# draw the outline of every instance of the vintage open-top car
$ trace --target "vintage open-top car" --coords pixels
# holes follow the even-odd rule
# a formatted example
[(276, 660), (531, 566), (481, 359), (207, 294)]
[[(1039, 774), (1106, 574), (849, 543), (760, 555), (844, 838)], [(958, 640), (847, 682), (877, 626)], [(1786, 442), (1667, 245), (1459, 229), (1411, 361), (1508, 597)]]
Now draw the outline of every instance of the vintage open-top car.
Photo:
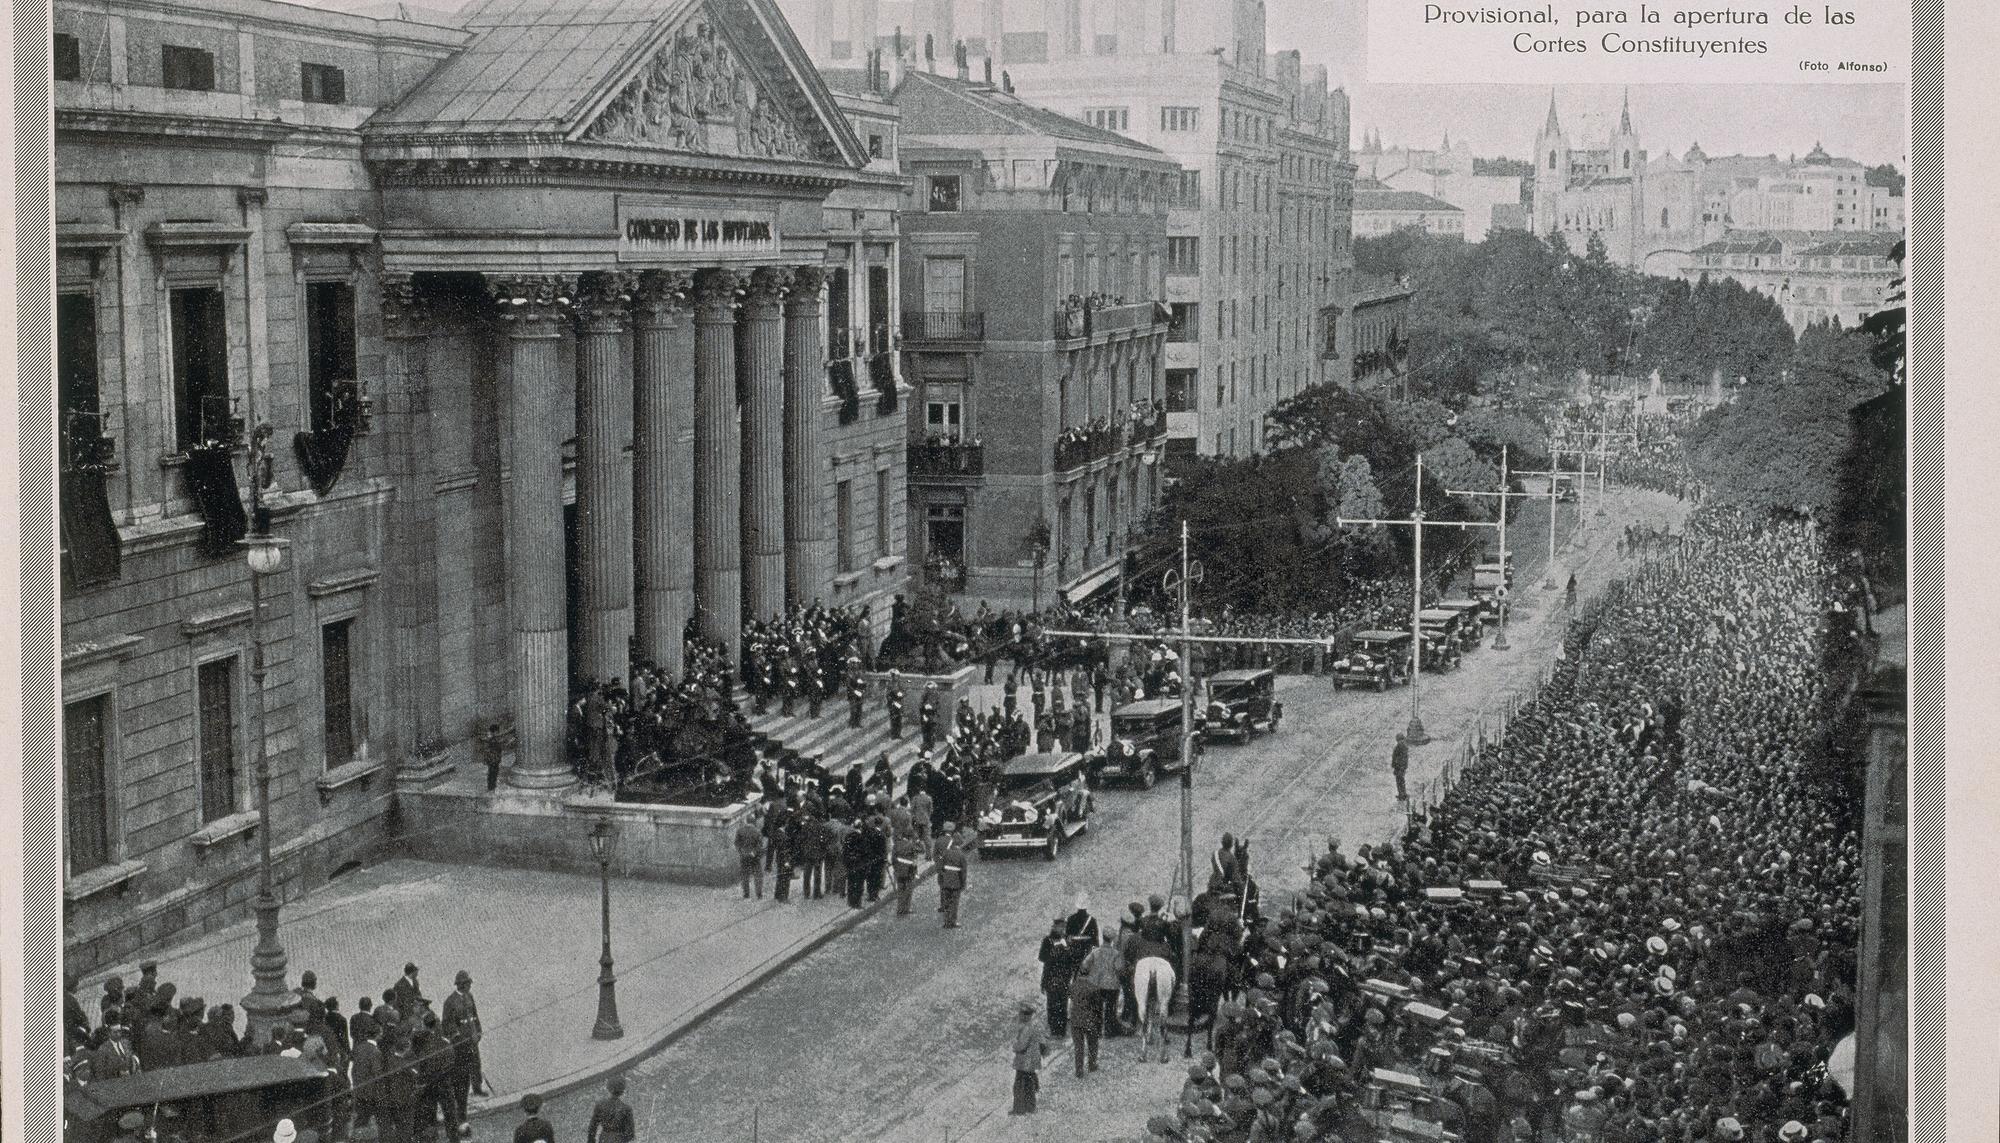
[(1366, 686), (1381, 691), (1392, 685), (1403, 685), (1410, 678), (1410, 633), (1403, 631), (1365, 630), (1356, 634), (1347, 653), (1332, 662), (1334, 684), (1337, 690), (1349, 686)]
[(1511, 587), (1514, 576), (1513, 560), (1510, 555), (1504, 567), (1497, 559), (1478, 564), (1474, 569), (1471, 594), (1483, 598), (1490, 597), (1496, 588)]
[(1478, 623), (1469, 621), (1460, 611), (1435, 606), (1418, 612), (1424, 638), (1425, 652), (1424, 670), (1445, 671), (1456, 669), (1465, 650), (1477, 644)]
[(1224, 738), (1238, 742), (1248, 742), (1259, 729), (1274, 733), (1282, 716), (1282, 704), (1274, 698), (1276, 673), (1267, 668), (1222, 671), (1210, 677), (1207, 684), (1207, 701), (1198, 718), (1198, 730), (1204, 741)]
[(1180, 771), (1183, 759), (1179, 740), (1183, 726), (1183, 708), (1180, 698), (1159, 698), (1132, 702), (1116, 708), (1111, 715), (1111, 740), (1091, 756), (1092, 772), (1099, 781), (1129, 779), (1136, 781), (1143, 788), (1150, 788), (1161, 773)]
[(979, 852), (982, 856), (989, 850), (1040, 849), (1050, 861), (1057, 857), (1064, 841), (1086, 830), (1094, 805), (1087, 778), (1090, 761), (1081, 753), (1063, 751), (1032, 753), (1013, 758), (1002, 767), (993, 807), (978, 821)]

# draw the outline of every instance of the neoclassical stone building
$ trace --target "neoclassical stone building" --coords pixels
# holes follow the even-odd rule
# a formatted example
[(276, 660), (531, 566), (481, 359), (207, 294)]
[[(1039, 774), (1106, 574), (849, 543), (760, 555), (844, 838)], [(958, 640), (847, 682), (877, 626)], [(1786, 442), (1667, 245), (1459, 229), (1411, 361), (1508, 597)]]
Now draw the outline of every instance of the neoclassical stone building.
[[(256, 761), (269, 758), (278, 877), (292, 896), (386, 842), (397, 795), (474, 766), (482, 728), (512, 723), (508, 788), (548, 793), (569, 784), (563, 713), (574, 682), (623, 675), (632, 654), (679, 669), (684, 628), (734, 648), (743, 622), (804, 602), (868, 606), (879, 628), (904, 582), (905, 414), (896, 349), (896, 173), (886, 100), (834, 99), (769, 0), (488, 0), (447, 26), (254, 0), (116, 0), (56, 10), (59, 322), (63, 425), (64, 647), (70, 957), (83, 967), (242, 917), (256, 880)], [(238, 539), (261, 524), (289, 544), (284, 567), (254, 585)]]

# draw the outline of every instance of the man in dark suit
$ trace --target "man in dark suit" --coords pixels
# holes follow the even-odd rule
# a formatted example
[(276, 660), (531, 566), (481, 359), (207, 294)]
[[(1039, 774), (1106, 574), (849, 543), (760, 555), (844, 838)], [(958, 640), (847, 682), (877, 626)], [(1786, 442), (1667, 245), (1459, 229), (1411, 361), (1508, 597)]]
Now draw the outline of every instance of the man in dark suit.
[(406, 963), (403, 975), (392, 988), (389, 999), (403, 1019), (411, 1021), (418, 1019), (419, 1009), (425, 1001), (418, 980), (418, 967), (413, 963)]
[(110, 1028), (104, 1042), (92, 1055), (92, 1076), (98, 1080), (117, 1078), (130, 1075), (139, 1070), (134, 1058), (128, 1031), (122, 1027)]
[(472, 976), (462, 968), (455, 975), (453, 992), (444, 1002), (442, 1031), (454, 1047), (454, 1073), (451, 1080), (452, 1110), (461, 1131), (465, 1131), (470, 1093), (490, 1094), (485, 1085), (480, 1049), (483, 1032), (472, 990)]
[(356, 1015), (350, 1023), (349, 1030), (355, 1041), (350, 1069), (350, 1079), (353, 1096), (353, 1129), (356, 1133), (365, 1125), (374, 1125), (380, 1133), (379, 1109), (384, 1093), (380, 1080), (385, 1064), (384, 1056), (377, 1041), (378, 1027), (373, 1016), (364, 1011)]
[(586, 1143), (632, 1143), (636, 1138), (635, 1118), (632, 1109), (622, 1098), (626, 1089), (626, 1082), (623, 1076), (612, 1076), (607, 1083), (608, 1095), (595, 1104), (586, 1133)]
[(868, 882), (870, 865), (874, 850), (879, 849), (879, 840), (872, 847), (870, 841), (871, 829), (865, 826), (846, 831), (841, 843), (842, 864), (845, 870), (847, 903), (850, 908), (860, 908), (863, 903), (863, 894)]
[(552, 1125), (540, 1116), (542, 1101), (541, 1096), (531, 1093), (524, 1096), (521, 1102), (521, 1110), (525, 1117), (523, 1122), (516, 1128), (513, 1137), (514, 1143), (555, 1143)]
[(958, 913), (960, 898), (967, 881), (967, 858), (957, 839), (955, 823), (948, 822), (943, 825), (944, 848), (938, 857), (938, 881), (940, 892), (940, 910), (944, 915), (943, 928), (959, 928)]

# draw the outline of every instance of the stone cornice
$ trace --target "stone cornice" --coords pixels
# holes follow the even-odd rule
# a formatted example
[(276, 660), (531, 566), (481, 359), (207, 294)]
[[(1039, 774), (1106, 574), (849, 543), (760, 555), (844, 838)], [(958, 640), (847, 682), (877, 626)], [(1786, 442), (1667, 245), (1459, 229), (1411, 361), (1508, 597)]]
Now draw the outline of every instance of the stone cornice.
[(164, 136), (184, 142), (208, 140), (220, 145), (239, 145), (245, 142), (271, 144), (304, 136), (344, 140), (349, 146), (358, 141), (358, 133), (352, 129), (323, 127), (285, 121), (95, 109), (56, 109), (56, 131), (134, 136), (155, 143)]
[[(803, 169), (759, 160), (723, 160), (697, 155), (666, 157), (605, 157), (570, 155), (496, 155), (477, 157), (448, 157), (432, 155), (396, 155), (381, 147), (365, 157), (379, 184), (386, 187), (463, 186), (546, 186), (569, 185), (608, 186), (670, 182), (703, 181), (792, 187), (803, 190), (831, 190), (847, 186), (852, 180), (847, 172), (820, 167)], [(467, 136), (459, 144), (466, 147), (494, 146), (492, 136)], [(423, 150), (434, 150), (442, 140), (427, 137)], [(552, 141), (530, 144), (537, 149), (560, 144)]]

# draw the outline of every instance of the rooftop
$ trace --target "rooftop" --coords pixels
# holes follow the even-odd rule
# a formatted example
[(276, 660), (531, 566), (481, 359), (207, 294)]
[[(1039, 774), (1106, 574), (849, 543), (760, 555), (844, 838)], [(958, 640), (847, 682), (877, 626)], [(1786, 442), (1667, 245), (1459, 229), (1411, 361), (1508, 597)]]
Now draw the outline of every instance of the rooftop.
[(1127, 152), (1133, 156), (1171, 162), (1163, 151), (1119, 134), (1028, 103), (992, 85), (913, 70), (907, 73), (892, 96), (903, 109), (907, 133), (919, 136), (1037, 136)]
[(1462, 214), (1461, 208), (1421, 192), (1386, 189), (1382, 190), (1362, 190), (1357, 188), (1354, 199), (1354, 210), (1358, 212), (1367, 211), (1415, 211)]

